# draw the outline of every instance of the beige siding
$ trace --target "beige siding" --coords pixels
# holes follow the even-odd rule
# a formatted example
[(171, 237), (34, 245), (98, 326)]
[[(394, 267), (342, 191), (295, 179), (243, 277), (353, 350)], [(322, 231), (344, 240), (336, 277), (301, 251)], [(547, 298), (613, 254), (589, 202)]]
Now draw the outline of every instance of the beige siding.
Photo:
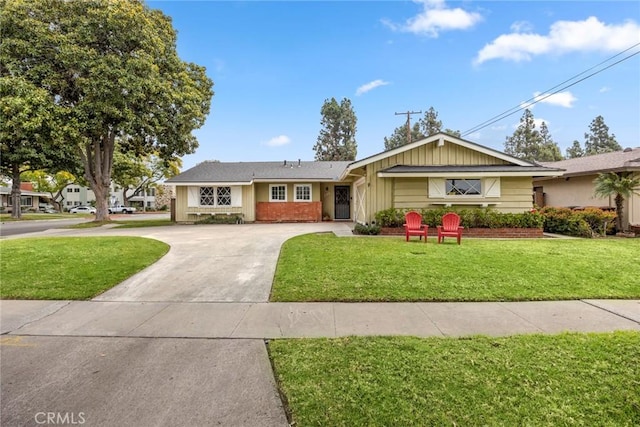
[(474, 199), (460, 198), (455, 200), (445, 199), (429, 199), (428, 194), (428, 178), (402, 178), (386, 179), (394, 182), (393, 197), (393, 207), (408, 209), (436, 208), (449, 201), (454, 206), (479, 206), (485, 203), (496, 204), (491, 206), (502, 212), (510, 212), (517, 213), (532, 209), (532, 181), (530, 177), (504, 177), (500, 179), (501, 194), (499, 199), (491, 198), (480, 198)]
[(203, 218), (203, 215), (214, 213), (225, 214), (223, 213), (242, 214), (245, 221), (253, 221), (255, 217), (255, 203), (251, 204), (245, 203), (252, 198), (252, 186), (242, 186), (242, 207), (188, 207), (188, 186), (176, 186), (176, 222), (193, 222)]
[[(599, 198), (594, 195), (594, 186), (593, 182), (597, 175), (588, 175), (586, 176), (581, 176), (537, 181), (535, 185), (542, 187), (545, 194), (545, 205), (559, 207), (591, 206), (598, 207), (615, 207), (615, 202), (613, 197), (607, 198)], [(623, 208), (623, 225), (632, 224), (640, 224), (640, 196), (634, 195), (625, 202)]]
[[(366, 178), (367, 191), (365, 204), (367, 209), (367, 221), (373, 221), (376, 212), (392, 207), (403, 208), (428, 208), (432, 202), (427, 197), (427, 178), (381, 178), (377, 176), (378, 172), (395, 165), (501, 165), (510, 163), (501, 159), (454, 144), (446, 142), (443, 147), (438, 147), (436, 143), (429, 144), (377, 161), (365, 166)], [(516, 178), (501, 178), (501, 185), (502, 194), (499, 200), (491, 200), (501, 203), (494, 208), (506, 212), (522, 212), (532, 207), (532, 185), (530, 177), (518, 177)], [(362, 171), (355, 170), (356, 175)]]

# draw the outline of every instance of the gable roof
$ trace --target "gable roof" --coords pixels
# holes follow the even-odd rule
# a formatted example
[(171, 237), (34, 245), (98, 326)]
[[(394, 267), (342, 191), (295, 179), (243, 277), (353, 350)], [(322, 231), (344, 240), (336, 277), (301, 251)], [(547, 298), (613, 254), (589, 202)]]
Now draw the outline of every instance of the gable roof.
[(539, 172), (535, 175), (546, 174), (548, 175), (553, 173), (562, 175), (561, 170), (557, 169), (552, 169), (514, 157), (502, 152), (441, 132), (417, 141), (390, 150), (384, 151), (360, 160), (350, 163), (341, 178), (345, 177), (353, 170), (383, 159), (408, 151), (421, 146), (433, 143), (442, 144), (446, 142), (455, 144), (508, 162), (513, 165), (521, 167), (521, 172), (529, 171), (532, 172)]
[(241, 185), (249, 185), (253, 182), (267, 181), (271, 182), (278, 181), (332, 181), (337, 180), (350, 162), (346, 161), (328, 161), (266, 162), (236, 162), (226, 163), (214, 161), (205, 161), (183, 172), (177, 176), (166, 180), (166, 184), (190, 184), (205, 183), (209, 185), (213, 183), (219, 183)]
[(605, 172), (640, 171), (640, 147), (620, 151), (600, 154), (553, 162), (544, 162), (540, 164), (548, 167), (561, 168), (567, 170), (562, 176), (567, 176), (590, 175)]

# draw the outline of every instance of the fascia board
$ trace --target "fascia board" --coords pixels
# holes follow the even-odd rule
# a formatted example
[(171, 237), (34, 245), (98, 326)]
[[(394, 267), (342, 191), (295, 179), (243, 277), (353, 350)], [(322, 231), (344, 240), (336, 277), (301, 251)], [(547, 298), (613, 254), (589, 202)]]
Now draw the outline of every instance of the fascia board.
[(458, 172), (452, 171), (450, 172), (424, 172), (400, 173), (378, 172), (377, 176), (381, 178), (391, 178), (408, 177), (412, 178), (431, 177), (439, 177), (443, 178), (455, 176), (457, 178), (493, 177), (529, 177), (548, 176), (553, 177), (562, 176), (562, 172), (555, 171), (527, 172), (529, 171), (515, 172)]

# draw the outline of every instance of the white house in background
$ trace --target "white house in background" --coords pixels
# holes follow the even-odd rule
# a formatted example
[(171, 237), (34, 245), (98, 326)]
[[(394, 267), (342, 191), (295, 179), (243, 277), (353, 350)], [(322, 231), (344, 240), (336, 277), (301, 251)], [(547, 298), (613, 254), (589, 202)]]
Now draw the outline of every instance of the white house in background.
[[(67, 210), (80, 205), (94, 205), (96, 200), (94, 192), (90, 188), (81, 186), (76, 184), (72, 184), (67, 187), (63, 193), (64, 200), (63, 204), (63, 208)], [(146, 191), (142, 190), (135, 193), (129, 199), (130, 205), (140, 209), (156, 209), (156, 188), (151, 188)], [(122, 188), (112, 184), (108, 204), (111, 206), (125, 203)]]

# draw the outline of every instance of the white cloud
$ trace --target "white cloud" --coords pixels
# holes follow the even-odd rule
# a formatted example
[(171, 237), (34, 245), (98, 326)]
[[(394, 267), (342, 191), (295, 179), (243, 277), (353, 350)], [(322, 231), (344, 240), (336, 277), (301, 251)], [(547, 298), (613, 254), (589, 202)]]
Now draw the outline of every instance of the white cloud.
[(570, 91), (566, 91), (564, 92), (560, 92), (550, 95), (539, 92), (534, 92), (532, 101), (527, 102), (523, 102), (520, 104), (521, 108), (527, 108), (531, 109), (535, 106), (534, 102), (540, 103), (544, 103), (552, 105), (559, 106), (567, 108), (572, 108), (574, 103), (577, 99)]
[(516, 33), (526, 32), (530, 32), (533, 28), (532, 24), (526, 21), (515, 21), (510, 27), (511, 30)]
[(507, 129), (507, 126), (505, 125), (496, 125), (491, 127), (491, 130), (498, 131), (503, 131)]
[(276, 147), (285, 145), (290, 143), (292, 141), (291, 140), (288, 136), (284, 135), (281, 135), (274, 137), (263, 144), (270, 147)]
[(379, 79), (372, 81), (361, 86), (357, 88), (356, 92), (356, 96), (359, 96), (372, 90), (378, 87), (387, 85), (390, 83), (383, 80)]
[(577, 51), (582, 52), (592, 51), (615, 52), (625, 49), (640, 41), (640, 26), (634, 21), (630, 20), (618, 25), (612, 24), (605, 24), (595, 17), (590, 17), (582, 21), (557, 21), (551, 25), (549, 34), (545, 35), (530, 33), (522, 33), (517, 31), (501, 35), (481, 49), (474, 61), (475, 65), (494, 59), (500, 59), (516, 61), (526, 61), (531, 60), (533, 56), (545, 54), (560, 54)]
[(609, 87), (606, 86), (602, 87), (599, 91), (599, 93), (603, 93), (608, 92), (612, 89)]
[(409, 32), (414, 34), (423, 35), (435, 38), (443, 31), (458, 30), (462, 30), (469, 29), (482, 20), (482, 16), (478, 13), (472, 12), (468, 12), (460, 8), (448, 8), (444, 0), (414, 0), (423, 5), (423, 10), (417, 15), (409, 19), (403, 24), (396, 24), (387, 20), (380, 20), (385, 25), (395, 31)]

